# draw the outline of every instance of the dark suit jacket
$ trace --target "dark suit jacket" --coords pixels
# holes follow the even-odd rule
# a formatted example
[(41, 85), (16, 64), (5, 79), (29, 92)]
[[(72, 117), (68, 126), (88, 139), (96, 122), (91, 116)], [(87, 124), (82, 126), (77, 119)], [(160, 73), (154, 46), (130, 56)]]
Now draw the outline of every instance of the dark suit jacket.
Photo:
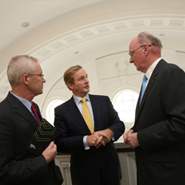
[[(0, 103), (0, 185), (12, 185), (10, 184), (19, 185), (60, 185), (62, 182), (62, 178), (61, 174), (59, 170), (55, 165), (53, 160), (48, 166), (45, 159), (42, 155), (36, 156), (26, 149), (28, 143), (32, 137), (38, 125), (34, 117), (24, 105), (15, 97), (10, 93), (9, 93), (5, 100)], [(37, 110), (39, 116), (41, 119), (41, 115), (38, 106), (34, 104)]]
[(135, 149), (137, 166), (138, 180), (138, 185), (184, 185), (185, 179), (185, 72), (175, 65), (167, 63), (162, 59), (155, 68), (148, 84), (142, 101), (140, 107), (137, 106), (135, 124), (133, 128), (135, 132), (138, 132), (138, 139), (140, 146)]
[[(56, 142), (59, 152), (67, 152), (71, 153), (71, 173), (73, 185), (99, 185), (100, 177), (103, 176), (106, 180), (107, 185), (115, 185), (119, 184), (121, 176), (120, 166), (118, 156), (112, 141), (106, 144), (106, 147), (102, 146), (98, 149), (91, 147), (90, 150), (85, 150), (83, 143), (83, 137), (86, 135), (91, 135), (91, 134), (81, 114), (72, 97), (69, 101), (59, 106), (55, 110), (55, 125), (60, 131), (60, 133), (56, 140)], [(94, 117), (95, 131), (99, 131), (108, 128), (112, 129), (114, 133), (114, 137), (116, 141), (123, 133), (124, 131), (124, 124), (119, 118), (116, 111), (114, 110), (109, 98), (106, 96), (89, 95), (92, 106)]]

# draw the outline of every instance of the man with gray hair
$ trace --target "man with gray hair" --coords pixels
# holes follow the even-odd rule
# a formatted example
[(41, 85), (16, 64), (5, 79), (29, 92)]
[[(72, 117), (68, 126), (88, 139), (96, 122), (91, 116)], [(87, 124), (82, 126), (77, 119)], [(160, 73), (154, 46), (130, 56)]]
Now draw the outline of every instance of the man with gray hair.
[(135, 150), (137, 169), (137, 175), (138, 185), (184, 185), (185, 181), (185, 104), (185, 74), (183, 70), (176, 65), (168, 63), (161, 58), (161, 51), (162, 45), (159, 39), (149, 33), (142, 32), (132, 40), (129, 47), (130, 63), (132, 63), (136, 66), (137, 70), (145, 74), (144, 76), (140, 94), (136, 108), (135, 124), (131, 129), (124, 134), (124, 139), (125, 143), (130, 145)]
[(8, 94), (6, 98), (0, 103), (0, 146), (1, 150), (0, 155), (0, 185), (11, 185), (15, 184), (22, 185), (61, 185), (63, 179), (59, 169), (56, 165), (55, 167), (54, 158), (57, 153), (57, 146), (52, 141), (47, 148), (43, 151), (41, 155), (36, 155), (27, 150), (26, 147), (33, 135), (36, 130), (42, 119), (38, 105), (31, 101), (36, 95), (42, 94), (43, 90), (43, 83), (46, 82), (43, 76), (42, 70), (40, 65), (38, 61), (34, 58), (26, 55), (21, 55), (12, 58), (8, 66), (7, 73), (8, 78), (12, 89)]

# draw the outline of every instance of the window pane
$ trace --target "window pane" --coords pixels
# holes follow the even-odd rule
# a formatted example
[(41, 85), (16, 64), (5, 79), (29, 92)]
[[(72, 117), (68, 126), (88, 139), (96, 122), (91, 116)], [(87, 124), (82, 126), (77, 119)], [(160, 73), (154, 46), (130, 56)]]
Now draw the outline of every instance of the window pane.
[(54, 111), (55, 107), (56, 107), (61, 104), (65, 102), (64, 101), (59, 99), (57, 99), (49, 103), (48, 107), (47, 105), (46, 113), (46, 117), (47, 121), (53, 125), (54, 123)]
[(120, 118), (125, 124), (127, 128), (127, 123), (130, 123), (128, 124), (129, 126), (134, 122), (135, 118), (135, 111), (136, 105), (138, 98), (139, 94), (134, 91), (130, 90), (124, 90), (116, 94), (116, 95), (113, 100), (113, 104), (116, 111), (117, 111)]

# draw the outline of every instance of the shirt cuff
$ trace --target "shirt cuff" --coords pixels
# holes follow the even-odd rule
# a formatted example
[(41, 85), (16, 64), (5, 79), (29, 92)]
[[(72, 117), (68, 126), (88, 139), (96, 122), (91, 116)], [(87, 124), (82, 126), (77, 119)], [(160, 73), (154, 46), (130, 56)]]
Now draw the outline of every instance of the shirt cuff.
[(87, 143), (87, 136), (84, 136), (83, 138), (83, 142), (85, 150), (89, 150), (90, 148), (90, 147)]
[(113, 132), (112, 141), (114, 142), (115, 141), (114, 134)]

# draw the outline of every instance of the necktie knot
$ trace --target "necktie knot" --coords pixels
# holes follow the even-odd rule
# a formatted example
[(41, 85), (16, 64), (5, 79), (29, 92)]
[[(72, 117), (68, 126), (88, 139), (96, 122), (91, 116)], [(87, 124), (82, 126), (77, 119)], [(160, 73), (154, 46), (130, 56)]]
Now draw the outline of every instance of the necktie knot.
[(145, 74), (143, 78), (143, 83), (146, 83), (147, 82), (147, 78)]
[(86, 102), (86, 98), (82, 98), (81, 101), (82, 103)]

